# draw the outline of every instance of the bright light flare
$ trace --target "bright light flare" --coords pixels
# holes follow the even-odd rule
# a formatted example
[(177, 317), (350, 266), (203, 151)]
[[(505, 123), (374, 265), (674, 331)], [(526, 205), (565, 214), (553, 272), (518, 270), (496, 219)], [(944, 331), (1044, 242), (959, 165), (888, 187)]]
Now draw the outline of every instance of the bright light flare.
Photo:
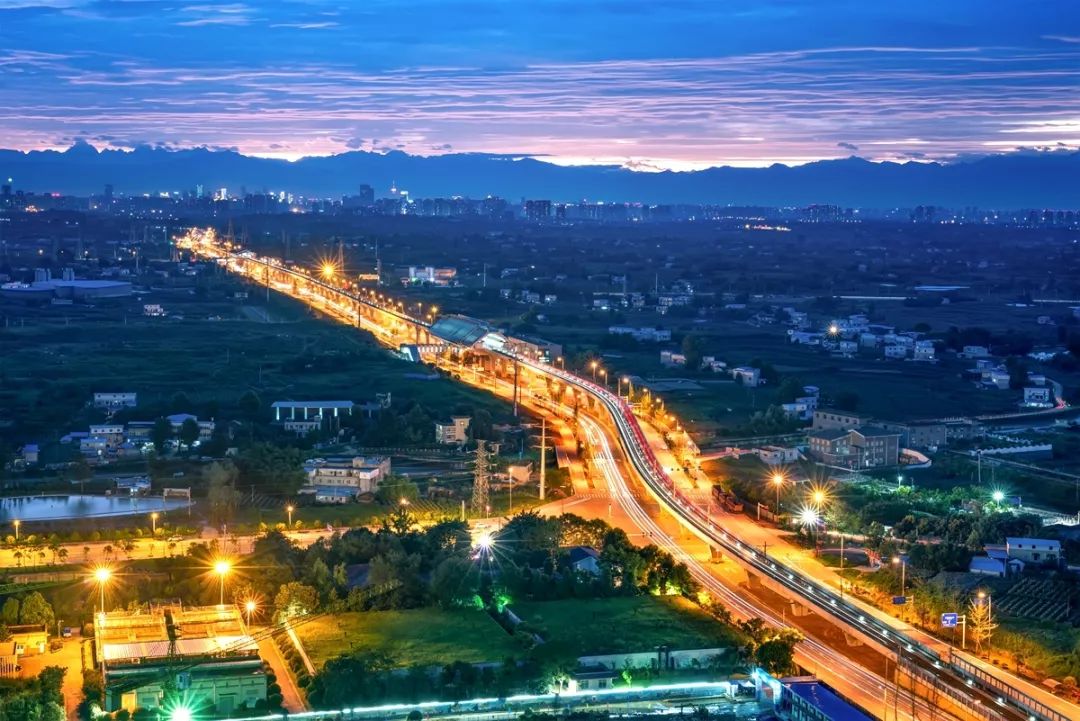
[(110, 568), (106, 567), (97, 567), (93, 573), (93, 577), (96, 582), (103, 584), (108, 582), (112, 576), (112, 572)]
[(1005, 493), (1001, 490), (994, 490), (992, 493), (992, 500), (997, 503), (1002, 503), (1005, 499)]
[(336, 272), (336, 267), (333, 263), (329, 262), (324, 262), (321, 267), (321, 273), (325, 279), (332, 279)]
[(485, 552), (490, 550), (494, 544), (494, 540), (490, 533), (484, 533), (475, 540), (474, 546), (479, 550)]
[(227, 560), (222, 559), (215, 562), (213, 569), (216, 574), (222, 576), (227, 575), (231, 569), (231, 563)]
[(805, 507), (798, 513), (798, 519), (801, 525), (805, 527), (810, 527), (818, 524), (820, 517), (817, 511), (813, 508)]

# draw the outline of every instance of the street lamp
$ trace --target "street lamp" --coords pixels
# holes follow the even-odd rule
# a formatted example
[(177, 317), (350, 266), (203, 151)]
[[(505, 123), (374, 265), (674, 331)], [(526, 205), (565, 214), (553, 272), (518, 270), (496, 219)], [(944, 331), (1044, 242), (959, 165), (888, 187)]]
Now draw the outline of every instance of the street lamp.
[(606, 369), (600, 369), (600, 374), (603, 379), (605, 387), (606, 389), (608, 385), (607, 376), (608, 375)]
[(592, 376), (595, 383), (596, 378), (596, 374), (598, 366), (598, 362), (594, 360), (590, 362), (590, 367), (592, 371)]
[(292, 514), (295, 508), (291, 504), (286, 506), (287, 515), (288, 519), (288, 525), (291, 530), (292, 527)]
[(13, 524), (15, 532), (15, 539), (17, 543), (19, 539), (19, 530), (21, 523), (21, 521), (17, 519), (13, 519)]
[(229, 561), (224, 559), (222, 559), (215, 562), (213, 569), (214, 573), (219, 576), (219, 605), (224, 606), (224, 586), (225, 578), (231, 570), (231, 565)]
[(250, 626), (252, 614), (257, 610), (257, 603), (253, 600), (247, 600), (244, 607), (246, 615), (246, 621), (248, 626)]
[(828, 495), (824, 489), (817, 488), (812, 491), (811, 495), (811, 499), (815, 507), (819, 509), (828, 501)]
[(778, 518), (779, 516), (780, 492), (785, 480), (784, 476), (780, 471), (773, 474), (771, 481), (775, 488), (776, 502), (774, 511)]
[(103, 615), (105, 612), (105, 603), (104, 592), (105, 586), (112, 577), (112, 572), (110, 568), (103, 566), (94, 569), (93, 578), (99, 585), (101, 607), (100, 611)]
[(996, 503), (1000, 503), (1004, 501), (1005, 497), (1005, 493), (1001, 490), (994, 490), (992, 493), (992, 500)]
[(560, 356), (556, 358), (556, 362), (559, 364), (561, 369), (565, 370), (565, 362), (563, 357), (561, 356)]
[(150, 515), (152, 523), (152, 535), (156, 535), (156, 522), (159, 516), (159, 512), (152, 512)]
[(891, 562), (895, 565), (900, 565), (901, 569), (901, 579), (902, 583), (901, 596), (906, 597), (906, 560), (899, 556), (894, 556)]

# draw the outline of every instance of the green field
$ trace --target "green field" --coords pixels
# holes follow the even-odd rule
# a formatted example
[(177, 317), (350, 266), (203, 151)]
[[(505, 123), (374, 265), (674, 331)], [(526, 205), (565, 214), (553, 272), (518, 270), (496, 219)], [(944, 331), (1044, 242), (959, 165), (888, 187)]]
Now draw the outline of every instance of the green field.
[[(17, 308), (16, 322), (0, 330), (0, 440), (15, 446), (32, 441), (47, 446), (65, 433), (103, 420), (104, 414), (86, 407), (95, 391), (137, 391), (140, 406), (126, 415), (149, 421), (163, 414), (185, 411), (222, 421), (243, 415), (237, 401), (250, 390), (261, 402), (260, 418), (269, 419), (268, 404), (281, 399), (330, 399), (373, 400), (376, 393), (392, 393), (393, 408), (400, 412), (412, 401), (447, 416), (457, 409), (488, 409), (498, 421), (510, 416), (505, 403), (486, 393), (436, 375), (428, 368), (400, 360), (376, 344), (370, 335), (331, 320), (314, 318), (308, 309), (282, 296), (273, 294), (268, 304), (257, 292), (241, 303), (227, 299), (233, 290), (246, 287), (225, 280), (193, 297), (187, 290), (164, 289), (130, 301), (90, 308)], [(160, 302), (175, 318), (146, 318), (141, 315), (141, 303)]]
[(400, 667), (438, 665), (461, 661), (470, 663), (499, 662), (521, 652), (521, 648), (486, 612), (475, 610), (416, 609), (400, 611), (377, 611), (340, 613), (313, 620), (299, 627), (297, 632), (314, 665), (319, 669), (329, 659), (356, 650), (379, 650), (388, 653)]
[(733, 646), (739, 641), (731, 630), (710, 617), (689, 601), (680, 597), (639, 596), (588, 600), (569, 600), (512, 604), (511, 609), (531, 628), (545, 638), (545, 643), (537, 647), (533, 653), (546, 658), (565, 659), (597, 654), (650, 651), (664, 644), (672, 649), (688, 649)]

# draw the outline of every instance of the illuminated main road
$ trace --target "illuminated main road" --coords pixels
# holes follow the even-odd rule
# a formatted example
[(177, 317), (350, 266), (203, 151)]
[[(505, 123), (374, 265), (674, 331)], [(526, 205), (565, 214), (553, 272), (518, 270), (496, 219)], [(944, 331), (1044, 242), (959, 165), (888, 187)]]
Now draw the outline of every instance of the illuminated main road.
[[(596, 410), (607, 416), (627, 463), (659, 505), (708, 546), (723, 551), (766, 584), (833, 621), (864, 642), (891, 655), (902, 656), (907, 663), (904, 671), (917, 677), (920, 685), (937, 689), (970, 716), (987, 719), (1066, 721), (1075, 717), (1075, 707), (1015, 677), (965, 657), (943, 656), (904, 624), (839, 595), (826, 584), (772, 556), (766, 556), (718, 524), (678, 488), (660, 464), (629, 404), (606, 388), (534, 359), (490, 348), (491, 354), (540, 378), (554, 379), (573, 389)], [(301, 269), (226, 246), (210, 232), (195, 231), (178, 241), (178, 246), (300, 300), (332, 316), (372, 332), (378, 340), (394, 348), (406, 342), (437, 350), (446, 345), (430, 336), (428, 319), (407, 315), (402, 305), (373, 292), (338, 288), (331, 278), (321, 280)], [(739, 596), (730, 593), (724, 596), (731, 602)], [(634, 518), (644, 524), (645, 514)]]

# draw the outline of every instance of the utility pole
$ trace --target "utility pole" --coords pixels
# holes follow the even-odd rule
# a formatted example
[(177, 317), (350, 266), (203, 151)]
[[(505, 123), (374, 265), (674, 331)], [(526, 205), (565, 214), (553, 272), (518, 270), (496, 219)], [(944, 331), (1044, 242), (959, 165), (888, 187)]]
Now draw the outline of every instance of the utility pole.
[(539, 488), (539, 500), (544, 502), (546, 495), (546, 416), (542, 418), (542, 433), (540, 453)]

